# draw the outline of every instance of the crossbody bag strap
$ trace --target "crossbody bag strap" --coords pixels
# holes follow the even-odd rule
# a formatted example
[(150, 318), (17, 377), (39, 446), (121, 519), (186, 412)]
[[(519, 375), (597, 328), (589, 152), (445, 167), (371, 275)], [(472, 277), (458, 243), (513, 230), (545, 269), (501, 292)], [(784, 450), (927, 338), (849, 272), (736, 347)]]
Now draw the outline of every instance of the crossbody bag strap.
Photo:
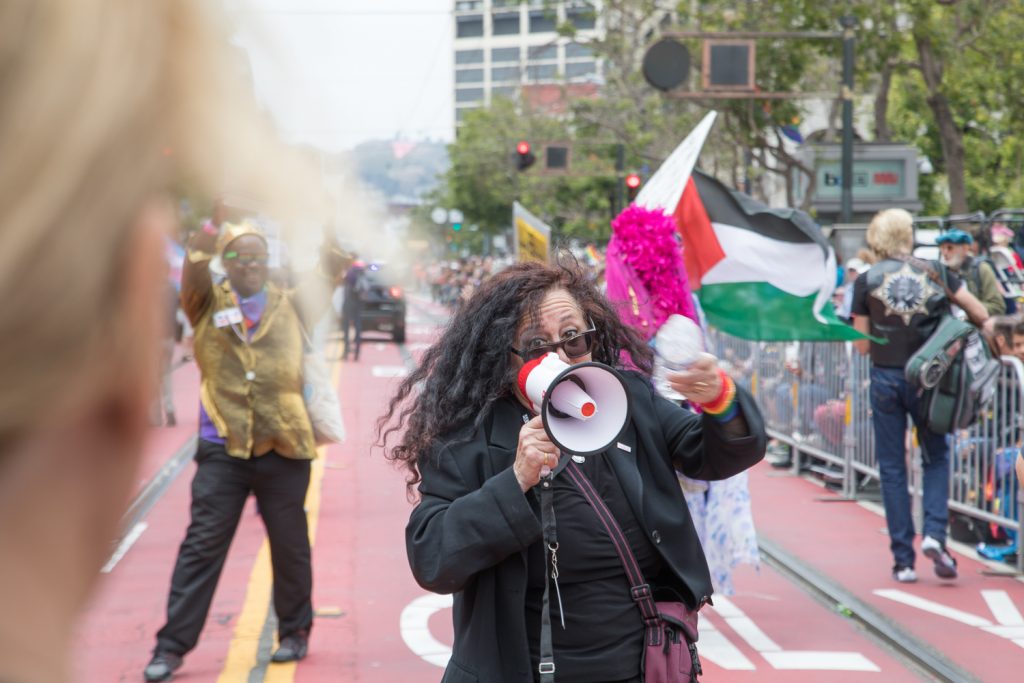
[(626, 575), (631, 587), (631, 597), (640, 610), (647, 630), (648, 644), (656, 644), (661, 632), (657, 627), (658, 615), (650, 586), (645, 580), (641, 570), (617, 521), (589, 480), (574, 462), (570, 461), (564, 471), (594, 510), (611, 539), (625, 570)]
[(556, 555), (549, 561), (549, 552), (556, 554), (558, 547), (555, 516), (553, 505), (552, 475), (544, 476), (538, 485), (541, 511), (545, 565), (544, 587), (541, 610), (541, 626), (538, 670), (540, 683), (555, 683), (555, 666), (553, 652), (550, 611), (550, 582), (548, 578), (548, 567), (552, 568), (553, 579), (557, 580)]

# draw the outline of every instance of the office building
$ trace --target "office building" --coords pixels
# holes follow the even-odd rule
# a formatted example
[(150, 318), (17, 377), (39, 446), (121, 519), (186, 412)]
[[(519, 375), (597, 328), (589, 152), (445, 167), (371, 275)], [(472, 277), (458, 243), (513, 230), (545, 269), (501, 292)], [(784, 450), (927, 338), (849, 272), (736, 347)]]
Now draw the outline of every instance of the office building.
[[(524, 90), (536, 89), (542, 98), (559, 86), (567, 85), (571, 92), (596, 91), (601, 79), (601, 65), (586, 42), (602, 34), (599, 0), (565, 0), (553, 3), (542, 0), (456, 0), (454, 8), (455, 33), (454, 82), (455, 118), (457, 125), (468, 110), (489, 106), (496, 97), (518, 98)], [(557, 29), (564, 24), (572, 24), (576, 29), (575, 39), (560, 36)]]

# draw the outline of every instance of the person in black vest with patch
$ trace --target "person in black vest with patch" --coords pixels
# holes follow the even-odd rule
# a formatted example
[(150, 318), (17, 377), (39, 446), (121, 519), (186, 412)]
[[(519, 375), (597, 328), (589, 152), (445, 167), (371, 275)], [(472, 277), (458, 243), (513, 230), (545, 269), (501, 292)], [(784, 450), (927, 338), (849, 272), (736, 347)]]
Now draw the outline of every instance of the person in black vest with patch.
[[(583, 471), (614, 516), (657, 599), (680, 601), (694, 611), (710, 601), (712, 586), (707, 564), (673, 468), (697, 479), (721, 480), (752, 466), (763, 457), (766, 441), (764, 423), (751, 395), (721, 372), (714, 357), (706, 353), (688, 370), (667, 375), (673, 388), (707, 407), (700, 416), (656, 395), (651, 384), (652, 350), (624, 323), (578, 267), (521, 262), (488, 279), (456, 312), (441, 338), (424, 355), (420, 367), (404, 380), (379, 426), (383, 434), (402, 433), (387, 457), (406, 466), (410, 488), (418, 484), (419, 501), (406, 528), (407, 551), (414, 576), (421, 586), (436, 593), (454, 594), (454, 646), (443, 680), (447, 683), (480, 681), (530, 683), (538, 676), (544, 586), (550, 590), (553, 651), (558, 681), (640, 683), (645, 627), (611, 537), (570, 478)], [(615, 445), (600, 454), (570, 457), (553, 444), (514, 381), (522, 364), (551, 351), (570, 364), (593, 360), (620, 368), (632, 403), (631, 417)], [(553, 504), (558, 536), (558, 582), (553, 581), (545, 556), (536, 486), (545, 468), (552, 470)]]
[[(913, 420), (922, 447), (924, 520), (920, 552), (933, 561), (936, 575), (946, 580), (957, 577), (957, 563), (945, 548), (948, 519), (949, 449), (945, 435), (930, 432), (921, 416), (918, 390), (908, 384), (903, 370), (908, 360), (927, 340), (950, 305), (944, 288), (931, 277), (932, 264), (912, 258), (913, 237), (912, 216), (903, 209), (887, 209), (874, 215), (867, 232), (867, 243), (880, 260), (855, 280), (852, 310), (855, 329), (888, 342), (883, 344), (865, 339), (853, 343), (859, 352), (871, 355), (870, 395), (877, 461), (894, 565), (892, 573), (895, 580), (905, 583), (916, 582), (914, 536), (906, 461), (905, 438), (907, 415)], [(987, 320), (988, 313), (955, 273), (946, 270), (946, 285), (953, 294), (953, 302), (977, 322)]]

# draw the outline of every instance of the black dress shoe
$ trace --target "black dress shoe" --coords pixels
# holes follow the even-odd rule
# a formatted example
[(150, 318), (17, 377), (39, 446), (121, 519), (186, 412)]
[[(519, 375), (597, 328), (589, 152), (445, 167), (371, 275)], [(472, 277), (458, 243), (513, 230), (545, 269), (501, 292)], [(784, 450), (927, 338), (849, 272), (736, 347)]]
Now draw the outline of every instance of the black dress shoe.
[(283, 637), (278, 648), (271, 657), (271, 661), (275, 663), (281, 663), (301, 660), (306, 656), (308, 649), (308, 636), (302, 633), (296, 633)]
[(182, 656), (168, 652), (161, 652), (157, 651), (154, 655), (144, 671), (144, 677), (147, 682), (167, 681), (171, 679), (174, 673), (181, 665), (183, 661)]

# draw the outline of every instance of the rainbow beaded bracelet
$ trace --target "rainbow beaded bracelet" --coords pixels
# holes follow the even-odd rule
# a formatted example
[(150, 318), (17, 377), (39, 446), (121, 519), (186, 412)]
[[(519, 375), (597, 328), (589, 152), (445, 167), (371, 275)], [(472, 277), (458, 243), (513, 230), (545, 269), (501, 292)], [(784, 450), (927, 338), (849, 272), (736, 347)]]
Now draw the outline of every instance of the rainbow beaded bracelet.
[(738, 408), (736, 401), (736, 385), (730, 376), (722, 370), (718, 370), (722, 383), (722, 388), (718, 396), (708, 403), (699, 404), (703, 412), (708, 414), (717, 421), (725, 423), (737, 416)]

